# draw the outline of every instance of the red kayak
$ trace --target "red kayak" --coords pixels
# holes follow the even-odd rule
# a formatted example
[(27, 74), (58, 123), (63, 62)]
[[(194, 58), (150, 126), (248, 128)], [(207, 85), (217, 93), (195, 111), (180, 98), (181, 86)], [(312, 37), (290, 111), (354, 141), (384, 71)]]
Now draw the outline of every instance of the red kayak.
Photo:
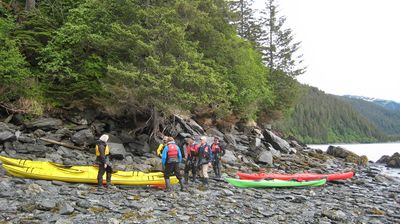
[(325, 174), (307, 173), (289, 174), (267, 173), (261, 173), (249, 174), (245, 173), (237, 172), (237, 177), (238, 175), (240, 179), (245, 180), (260, 180), (269, 179), (290, 180), (305, 181), (322, 179), (324, 178), (328, 180), (326, 181), (332, 181), (352, 178), (354, 174), (353, 172), (339, 173)]

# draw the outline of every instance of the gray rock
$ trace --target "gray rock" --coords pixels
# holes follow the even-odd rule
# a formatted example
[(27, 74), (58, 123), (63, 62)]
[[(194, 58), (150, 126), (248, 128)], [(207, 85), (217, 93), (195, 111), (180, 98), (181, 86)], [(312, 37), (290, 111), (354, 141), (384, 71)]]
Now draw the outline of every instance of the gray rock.
[(0, 122), (0, 132), (5, 131), (9, 131), (14, 133), (17, 129), (17, 127), (13, 126), (15, 125), (4, 123), (5, 122)]
[(59, 205), (60, 211), (58, 212), (62, 215), (69, 215), (73, 213), (74, 212), (74, 208), (68, 203), (66, 202), (64, 202)]
[(61, 219), (56, 219), (58, 220), (54, 223), (57, 224), (73, 224), (74, 222), (73, 221), (68, 219), (60, 218)]
[(224, 139), (227, 143), (232, 145), (235, 146), (236, 144), (236, 137), (232, 134), (226, 134), (224, 138)]
[(38, 138), (42, 137), (46, 135), (46, 132), (41, 129), (36, 129), (33, 133), (34, 136)]
[(136, 141), (128, 144), (127, 151), (128, 151), (134, 154), (139, 155), (143, 155), (143, 154), (151, 152), (150, 146), (149, 146), (147, 142), (142, 142)]
[(400, 154), (397, 152), (395, 153), (389, 158), (387, 162), (387, 166), (393, 168), (400, 168)]
[(273, 132), (268, 130), (264, 130), (264, 134), (265, 140), (273, 146), (273, 148), (274, 148), (284, 153), (289, 153), (293, 150), (292, 149), (288, 142), (274, 134)]
[(35, 138), (34, 140), (31, 134), (24, 134), (22, 133), (21, 135), (17, 137), (17, 140), (22, 143), (33, 143), (35, 142)]
[(14, 135), (15, 134), (7, 130), (2, 130), (4, 131), (0, 131), (0, 142), (4, 142), (10, 140), (15, 140), (16, 138), (16, 136)]
[(209, 135), (215, 137), (213, 136), (217, 136), (221, 138), (225, 135), (217, 129), (215, 128), (210, 128), (206, 130), (206, 133)]
[(89, 145), (95, 142), (95, 137), (90, 129), (84, 129), (77, 132), (71, 137), (71, 141), (79, 145)]
[(91, 207), (92, 206), (90, 202), (86, 200), (81, 200), (77, 202), (77, 206), (79, 206), (79, 207), (87, 209)]
[(62, 126), (63, 122), (61, 120), (53, 118), (42, 118), (35, 121), (27, 123), (26, 126), (29, 129), (41, 129), (46, 131), (47, 130), (54, 130), (58, 129)]
[(46, 200), (39, 200), (38, 204), (37, 205), (38, 209), (48, 211), (56, 207), (56, 202), (52, 200), (48, 199), (44, 199)]
[(126, 155), (126, 151), (124, 145), (120, 143), (108, 142), (107, 144), (109, 145), (110, 149), (110, 153), (112, 158), (118, 159), (120, 160), (124, 159)]
[(222, 189), (222, 190), (224, 194), (224, 195), (229, 196), (234, 196), (234, 193), (231, 191), (227, 189)]
[(322, 215), (329, 218), (330, 219), (336, 221), (343, 221), (347, 219), (347, 215), (342, 211), (340, 210), (326, 209), (322, 211)]
[(226, 150), (226, 153), (225, 154), (221, 159), (223, 163), (233, 163), (237, 161), (237, 159), (234, 153), (230, 150)]
[(385, 155), (383, 155), (380, 159), (376, 161), (376, 163), (385, 164), (389, 161), (390, 157), (391, 156)]
[(267, 146), (267, 150), (271, 152), (273, 156), (278, 157), (282, 156), (281, 155), (281, 152), (275, 149), (274, 149), (272, 145), (268, 143)]
[(353, 155), (357, 156), (356, 154), (344, 148), (340, 147), (336, 147), (331, 145), (332, 146), (329, 146), (327, 150), (327, 154), (340, 158), (345, 158), (351, 155)]
[(264, 164), (271, 166), (273, 165), (273, 156), (271, 152), (266, 150), (264, 151), (263, 151), (258, 155), (257, 160), (259, 163)]

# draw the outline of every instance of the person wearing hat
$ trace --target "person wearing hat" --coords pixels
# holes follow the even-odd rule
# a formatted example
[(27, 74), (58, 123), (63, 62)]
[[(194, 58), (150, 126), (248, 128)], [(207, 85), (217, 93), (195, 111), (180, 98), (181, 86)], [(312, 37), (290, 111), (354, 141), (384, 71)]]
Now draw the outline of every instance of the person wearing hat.
[(186, 154), (185, 158), (186, 158), (184, 171), (184, 175), (185, 183), (188, 184), (189, 182), (189, 171), (193, 172), (192, 173), (192, 181), (195, 182), (196, 180), (196, 164), (198, 159), (197, 156), (198, 152), (198, 148), (199, 146), (195, 143), (194, 138), (195, 137), (190, 136), (186, 139), (187, 145), (186, 150)]
[(225, 155), (225, 149), (223, 149), (220, 145), (219, 141), (219, 137), (215, 136), (214, 139), (214, 141), (211, 146), (212, 156), (213, 159), (212, 162), (213, 169), (216, 177), (219, 178), (221, 177), (221, 167), (220, 163), (221, 157)]
[(208, 167), (211, 166), (212, 156), (211, 147), (207, 144), (205, 135), (200, 138), (200, 145), (198, 151), (198, 161), (197, 166), (200, 170), (200, 175), (204, 184), (204, 185), (208, 185), (208, 177), (209, 179), (208, 172)]
[(164, 148), (162, 154), (162, 164), (164, 168), (164, 176), (166, 188), (166, 191), (171, 191), (170, 177), (173, 173), (176, 176), (179, 181), (180, 187), (181, 187), (181, 191), (184, 191), (183, 181), (180, 172), (179, 168), (179, 164), (182, 160), (182, 156), (181, 151), (178, 145), (177, 145), (172, 137), (168, 137), (168, 142), (166, 146)]
[(109, 136), (105, 134), (103, 134), (99, 139), (96, 144), (96, 149), (95, 147), (96, 153), (96, 162), (99, 166), (99, 169), (97, 177), (98, 185), (98, 191), (102, 191), (103, 189), (102, 185), (103, 183), (103, 176), (106, 171), (106, 187), (109, 188), (111, 184), (111, 177), (112, 169), (111, 164), (109, 158), (110, 153), (110, 149), (107, 143)]
[(161, 158), (163, 150), (166, 145), (168, 141), (168, 136), (164, 136), (162, 142), (158, 147), (156, 153), (157, 153), (157, 157), (158, 156)]

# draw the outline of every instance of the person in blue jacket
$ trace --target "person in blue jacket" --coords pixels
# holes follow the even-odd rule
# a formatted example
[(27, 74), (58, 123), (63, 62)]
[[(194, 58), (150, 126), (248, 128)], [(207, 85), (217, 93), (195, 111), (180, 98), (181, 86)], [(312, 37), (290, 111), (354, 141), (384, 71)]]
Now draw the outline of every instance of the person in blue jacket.
[(177, 145), (172, 137), (168, 137), (168, 142), (166, 146), (164, 148), (162, 152), (162, 164), (164, 168), (164, 176), (166, 188), (166, 191), (171, 191), (170, 177), (173, 173), (176, 176), (179, 181), (180, 187), (181, 187), (181, 191), (185, 191), (184, 190), (183, 180), (179, 169), (179, 163), (182, 162), (182, 156), (181, 151), (178, 145)]

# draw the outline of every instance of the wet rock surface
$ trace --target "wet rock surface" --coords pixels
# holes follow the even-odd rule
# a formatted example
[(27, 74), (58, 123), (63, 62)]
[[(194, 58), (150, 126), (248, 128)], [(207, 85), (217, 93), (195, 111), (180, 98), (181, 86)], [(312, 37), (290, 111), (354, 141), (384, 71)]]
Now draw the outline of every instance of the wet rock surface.
[[(55, 181), (24, 179), (11, 176), (0, 167), (0, 223), (164, 223), (396, 223), (400, 223), (400, 182), (395, 178), (382, 174), (382, 167), (371, 164), (364, 166), (357, 162), (346, 160), (347, 156), (339, 158), (317, 150), (302, 147), (298, 144), (293, 148), (283, 139), (274, 134), (273, 138), (280, 142), (271, 144), (272, 138), (266, 141), (266, 132), (252, 129), (241, 131), (236, 129), (229, 133), (223, 133), (216, 129), (207, 129), (206, 132), (218, 135), (226, 141), (227, 154), (222, 158), (222, 177), (234, 177), (237, 171), (248, 172), (274, 172), (285, 173), (308, 172), (322, 173), (355, 171), (356, 175), (352, 179), (327, 183), (325, 186), (310, 188), (282, 188), (248, 189), (236, 188), (220, 179), (215, 179), (211, 169), (209, 186), (190, 182), (182, 193), (176, 184), (172, 192), (165, 192), (157, 188), (145, 186), (116, 186), (101, 193), (96, 192), (97, 186), (86, 184), (74, 184)], [(0, 154), (17, 158), (51, 161), (64, 164), (85, 165), (92, 164), (95, 158), (93, 146), (84, 140), (78, 140), (77, 136), (90, 139), (97, 138), (110, 122), (74, 117), (72, 125), (57, 119), (47, 119), (31, 122), (27, 129), (9, 124), (0, 123), (0, 131), (12, 133), (15, 137), (8, 138), (0, 143)], [(118, 143), (118, 158), (113, 160), (114, 167), (124, 170), (157, 170), (161, 168), (160, 160), (145, 140), (149, 137), (144, 135), (133, 135), (114, 124), (112, 128), (114, 135), (122, 140)], [(186, 122), (183, 118), (178, 120), (180, 130), (195, 136), (204, 133), (203, 129), (191, 119)], [(41, 136), (69, 144), (83, 145), (84, 150), (73, 149), (40, 141)], [(88, 126), (95, 127), (95, 132), (88, 130)], [(88, 135), (89, 131), (94, 135)]]

